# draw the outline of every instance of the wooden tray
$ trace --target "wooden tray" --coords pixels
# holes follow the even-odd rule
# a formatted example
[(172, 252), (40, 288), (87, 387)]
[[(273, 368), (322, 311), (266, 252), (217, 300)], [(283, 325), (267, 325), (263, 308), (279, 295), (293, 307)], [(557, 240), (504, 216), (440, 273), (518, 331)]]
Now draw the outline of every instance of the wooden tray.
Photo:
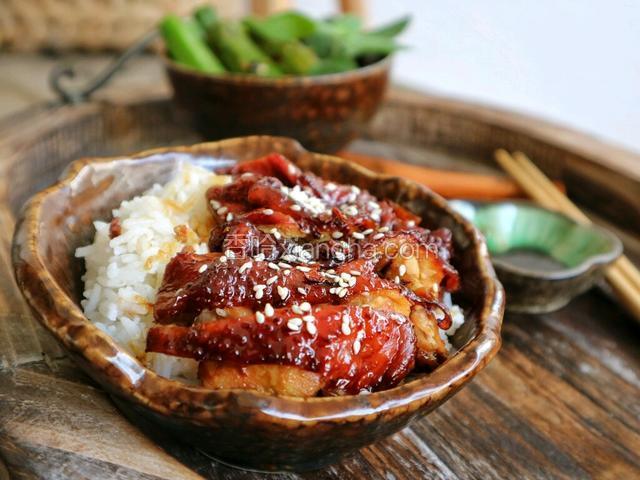
[[(324, 471), (283, 478), (499, 478), (568, 477), (631, 478), (640, 476), (640, 331), (630, 317), (603, 291), (594, 289), (554, 314), (536, 316), (506, 315), (502, 350), (489, 366), (466, 388), (440, 408), (403, 431)], [(47, 333), (31, 317), (13, 281), (9, 251), (16, 213), (31, 194), (54, 181), (68, 161), (82, 156), (122, 154), (160, 145), (193, 143), (200, 140), (167, 99), (135, 91), (114, 100), (71, 107), (39, 107), (0, 123), (0, 219), (2, 226), (0, 306), (0, 478), (259, 478), (261, 474), (236, 470), (220, 464), (158, 432), (141, 432), (126, 421), (118, 412), (105, 393), (76, 368)], [(564, 181), (571, 196), (614, 228), (625, 241), (630, 258), (637, 260), (640, 249), (640, 157), (581, 134), (515, 114), (441, 98), (394, 92), (364, 137), (353, 144), (349, 149), (419, 164), (463, 170), (494, 171), (490, 155), (496, 147), (523, 150), (549, 174)]]

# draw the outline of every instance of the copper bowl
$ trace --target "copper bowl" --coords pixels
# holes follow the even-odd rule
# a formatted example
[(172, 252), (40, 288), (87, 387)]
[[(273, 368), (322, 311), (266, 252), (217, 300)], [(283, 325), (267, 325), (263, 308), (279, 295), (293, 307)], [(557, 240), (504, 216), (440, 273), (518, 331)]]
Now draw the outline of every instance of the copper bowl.
[[(35, 316), (58, 339), (73, 359), (94, 379), (106, 389), (127, 417), (151, 431), (158, 427), (228, 463), (260, 470), (310, 470), (334, 462), (348, 453), (391, 434), (441, 405), (483, 368), (499, 349), (504, 302), (503, 290), (494, 273), (482, 235), (439, 196), (409, 180), (377, 174), (338, 158), (308, 152), (291, 139), (257, 136), (191, 146), (151, 150), (129, 157), (78, 160), (70, 165), (60, 182), (36, 195), (27, 204), (16, 228), (13, 244), (13, 262), (18, 283)], [(467, 320), (452, 340), (458, 352), (431, 374), (414, 374), (397, 388), (365, 395), (302, 399), (271, 396), (243, 390), (209, 390), (163, 378), (145, 368), (88, 320), (80, 307), (84, 263), (73, 255), (76, 247), (90, 243), (94, 233), (92, 221), (109, 218), (113, 207), (157, 183), (170, 179), (180, 158), (189, 157), (195, 162), (210, 166), (254, 158), (274, 151), (281, 152), (301, 167), (331, 180), (354, 184), (380, 197), (395, 200), (422, 216), (427, 226), (443, 226), (452, 229), (456, 251), (454, 263), (461, 273), (462, 289), (454, 298), (465, 310)]]
[(208, 140), (255, 134), (282, 135), (296, 138), (308, 149), (326, 152), (335, 152), (361, 133), (380, 105), (387, 88), (391, 57), (387, 57), (373, 64), (343, 73), (313, 76), (270, 78), (238, 74), (211, 75), (181, 66), (165, 57), (165, 65), (177, 104), (189, 113), (196, 128)]

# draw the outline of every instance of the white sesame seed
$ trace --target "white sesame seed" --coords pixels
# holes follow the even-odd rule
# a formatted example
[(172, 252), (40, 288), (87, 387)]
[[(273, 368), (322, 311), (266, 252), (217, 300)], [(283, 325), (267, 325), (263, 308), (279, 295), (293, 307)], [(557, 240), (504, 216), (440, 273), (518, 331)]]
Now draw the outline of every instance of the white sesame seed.
[(349, 205), (347, 206), (342, 208), (342, 211), (346, 214), (350, 216), (354, 216), (358, 214), (358, 210), (356, 206), (354, 205)]
[(300, 304), (300, 309), (305, 312), (310, 312), (312, 307), (311, 306), (309, 302), (302, 302), (304, 303)]
[(206, 271), (208, 269), (208, 265), (206, 264), (204, 264), (200, 266), (198, 270), (198, 273), (202, 273)]
[(305, 322), (313, 322), (315, 321), (315, 317), (313, 315), (309, 315), (309, 314), (302, 317)]
[(248, 270), (252, 267), (253, 264), (252, 261), (248, 261), (243, 264), (242, 264), (238, 270), (241, 274)]
[(312, 335), (314, 335), (317, 333), (317, 329), (316, 325), (312, 322), (307, 322), (306, 325), (307, 332)]
[(302, 209), (303, 208), (299, 205), (295, 204), (291, 206), (290, 209), (294, 211), (301, 211)]
[(300, 307), (299, 305), (295, 304), (291, 306), (291, 309), (292, 311), (297, 314), (302, 315), (304, 312)]
[(215, 308), (215, 311), (217, 315), (221, 317), (225, 317), (227, 316), (227, 312), (224, 309), (220, 308)]
[(361, 190), (356, 186), (351, 186), (351, 190), (355, 193), (357, 194), (360, 193)]
[(369, 201), (368, 204), (369, 207), (373, 210), (379, 210), (380, 208), (379, 204), (377, 202), (373, 201)]
[(265, 319), (265, 315), (262, 312), (258, 311), (255, 313), (256, 321), (256, 322), (260, 324), (264, 323)]
[(281, 234), (276, 228), (273, 228), (268, 232), (271, 233), (276, 239), (280, 239), (282, 235)]
[(221, 206), (220, 202), (214, 199), (213, 199), (211, 200), (210, 201), (210, 205), (211, 205), (213, 209), (217, 210)]
[(227, 213), (228, 209), (226, 206), (222, 206), (216, 210), (216, 213), (221, 216)]
[(229, 212), (226, 217), (226, 221), (229, 222), (233, 220), (234, 216), (231, 212)]
[(333, 269), (329, 269), (325, 271), (327, 272), (325, 273), (330, 274), (334, 274), (337, 272)]
[(387, 226), (383, 226), (385, 227), (381, 227), (378, 229), (378, 233), (379, 232), (385, 233), (389, 231), (391, 229)]
[(373, 233), (374, 230), (370, 228), (365, 230), (361, 233), (364, 235), (365, 235), (365, 236), (370, 234)]
[(340, 298), (344, 298), (347, 294), (348, 292), (347, 288), (342, 287), (338, 293), (338, 295)]
[(353, 232), (352, 235), (355, 238), (361, 240), (365, 238), (365, 237), (362, 233), (358, 232)]
[(255, 285), (253, 288), (253, 289), (255, 293), (255, 298), (259, 300), (260, 299), (264, 296), (264, 290), (266, 287), (266, 285), (259, 284), (261, 285)]
[(335, 252), (334, 257), (335, 255), (336, 260), (340, 261), (344, 261), (346, 259), (346, 255), (342, 252)]
[(350, 273), (351, 275), (356, 276), (360, 276), (361, 274), (362, 273), (356, 270), (351, 270)]
[(293, 268), (292, 265), (289, 264), (284, 262), (280, 262), (279, 261), (278, 266), (282, 268), (286, 268), (288, 269)]
[(230, 259), (234, 259), (235, 257), (235, 253), (231, 250), (227, 249), (224, 253), (225, 256)]
[(399, 276), (395, 276), (394, 281), (397, 284), (401, 283), (400, 282), (400, 278)]
[(286, 254), (282, 256), (282, 259), (293, 262), (297, 260), (297, 259), (298, 258), (291, 254)]
[(271, 262), (269, 262), (268, 265), (268, 267), (274, 270), (280, 270), (280, 268), (275, 263)]
[(332, 286), (329, 290), (330, 295), (331, 294), (335, 294), (337, 292), (337, 288), (333, 287)]
[(268, 215), (272, 215), (274, 212), (274, 210), (268, 208), (263, 210), (263, 214)]
[(285, 269), (283, 272), (283, 273), (285, 276), (289, 276), (291, 274), (291, 270), (289, 269)]
[(311, 271), (311, 268), (304, 266), (296, 266), (296, 270), (297, 268), (298, 270), (306, 273)]
[(272, 284), (278, 280), (278, 276), (277, 275), (273, 275), (275, 276), (270, 277), (266, 282), (267, 285), (271, 285)]
[(353, 350), (354, 354), (358, 354), (361, 348), (361, 343), (359, 339), (356, 339), (353, 344)]
[(264, 308), (264, 312), (266, 316), (270, 317), (274, 315), (274, 310), (273, 306), (269, 303), (266, 303)]
[(406, 274), (407, 269), (406, 265), (402, 264), (399, 266), (398, 273), (399, 271), (399, 276), (402, 277)]
[(335, 231), (330, 235), (335, 239), (339, 239), (343, 237), (343, 233), (339, 231)]
[(332, 191), (336, 189), (337, 187), (334, 183), (330, 182), (326, 184), (325, 187), (328, 191)]
[(344, 317), (343, 316), (343, 321), (341, 326), (341, 330), (344, 335), (350, 335), (351, 333), (351, 329), (350, 327), (348, 318)]
[(300, 287), (298, 287), (297, 290), (300, 294), (305, 295), (307, 294), (307, 292), (304, 288)]
[(287, 323), (287, 327), (291, 330), (300, 330), (302, 326), (302, 319), (295, 317), (290, 319)]
[(227, 257), (224, 255), (222, 255), (219, 259), (220, 263), (224, 263), (227, 262)]
[(252, 258), (256, 261), (264, 261), (265, 259), (266, 258), (264, 253), (260, 253), (255, 256)]
[(374, 240), (378, 240), (384, 237), (384, 233), (377, 233), (372, 237)]
[(350, 284), (347, 286), (352, 287), (356, 285), (357, 279), (355, 277), (351, 277), (349, 280), (348, 284)]
[(287, 287), (277, 286), (277, 292), (281, 299), (284, 300), (289, 296), (289, 290)]
[(347, 281), (351, 278), (351, 275), (347, 272), (343, 272), (340, 274), (340, 278)]
[(407, 222), (407, 226), (410, 227), (414, 227), (416, 224), (416, 222), (412, 220), (411, 220)]

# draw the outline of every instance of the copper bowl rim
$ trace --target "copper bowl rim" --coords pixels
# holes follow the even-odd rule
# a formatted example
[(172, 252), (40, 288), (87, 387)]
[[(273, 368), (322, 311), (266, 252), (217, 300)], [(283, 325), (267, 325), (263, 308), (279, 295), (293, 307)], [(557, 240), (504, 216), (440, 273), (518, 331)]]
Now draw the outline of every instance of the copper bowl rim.
[[(426, 188), (410, 181), (387, 175), (381, 175), (337, 157), (307, 152), (297, 141), (283, 137), (251, 136), (198, 144), (186, 147), (171, 147), (147, 150), (134, 155), (81, 159), (69, 164), (60, 181), (35, 195), (27, 202), (15, 229), (12, 255), (17, 282), (27, 301), (43, 325), (57, 337), (69, 351), (88, 363), (94, 372), (98, 372), (110, 391), (130, 399), (161, 415), (184, 418), (203, 425), (225, 413), (220, 408), (232, 403), (268, 422), (282, 422), (292, 425), (321, 421), (356, 421), (374, 418), (377, 414), (393, 415), (445, 400), (483, 368), (497, 352), (501, 343), (500, 333), (505, 302), (504, 291), (493, 270), (483, 237), (476, 228), (449, 207), (444, 199)], [(85, 317), (79, 305), (63, 291), (47, 267), (38, 250), (39, 222), (44, 201), (59, 190), (71, 188), (75, 179), (90, 167), (111, 169), (131, 162), (172, 160), (158, 158), (158, 154), (177, 153), (213, 155), (216, 149), (251, 142), (269, 142), (290, 147), (321, 162), (337, 163), (368, 179), (379, 178), (411, 183), (441, 208), (457, 223), (462, 225), (473, 244), (472, 252), (482, 276), (484, 292), (482, 305), (473, 309), (477, 311), (478, 331), (457, 353), (433, 372), (390, 389), (363, 395), (306, 398), (280, 397), (244, 390), (211, 390), (164, 378), (146, 368)]]
[(393, 59), (393, 54), (388, 55), (374, 63), (343, 72), (317, 75), (284, 75), (280, 77), (266, 77), (242, 73), (229, 73), (215, 74), (203, 72), (177, 63), (171, 59), (164, 53), (159, 55), (168, 71), (172, 70), (178, 72), (182, 75), (186, 75), (206, 81), (223, 84), (234, 85), (247, 85), (267, 87), (285, 87), (334, 86), (379, 74), (390, 69)]

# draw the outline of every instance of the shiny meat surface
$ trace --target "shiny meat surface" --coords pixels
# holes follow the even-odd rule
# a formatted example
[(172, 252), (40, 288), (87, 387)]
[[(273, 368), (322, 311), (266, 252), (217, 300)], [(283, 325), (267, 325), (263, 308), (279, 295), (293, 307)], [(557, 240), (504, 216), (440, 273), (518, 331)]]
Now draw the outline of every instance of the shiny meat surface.
[(258, 320), (255, 314), (240, 318), (222, 319), (197, 324), (191, 327), (173, 325), (152, 327), (147, 338), (147, 350), (199, 360), (210, 360), (246, 364), (276, 364), (296, 367), (321, 374), (323, 393), (330, 394), (356, 393), (394, 386), (413, 368), (416, 342), (413, 328), (405, 316), (394, 312), (376, 310), (370, 307), (325, 305), (316, 305), (302, 316), (289, 308), (277, 309), (272, 316)]
[[(419, 218), (391, 201), (378, 199), (357, 187), (330, 183), (301, 170), (277, 153), (239, 164), (225, 173), (232, 175), (232, 183), (210, 188), (206, 193), (213, 221), (208, 243), (211, 253), (204, 254), (182, 251), (168, 263), (154, 307), (155, 325), (148, 335), (148, 351), (200, 359), (200, 377), (204, 385), (214, 388), (247, 388), (284, 395), (344, 394), (387, 388), (396, 384), (414, 367), (431, 370), (447, 358), (447, 349), (438, 328), (447, 329), (451, 324), (450, 314), (442, 302), (443, 294), (458, 289), (459, 276), (450, 263), (452, 253), (451, 234), (445, 229), (432, 231), (418, 226)], [(336, 323), (344, 312), (355, 325), (336, 334)], [(299, 332), (286, 326), (292, 320), (302, 322)], [(366, 337), (355, 338), (356, 330)]]

